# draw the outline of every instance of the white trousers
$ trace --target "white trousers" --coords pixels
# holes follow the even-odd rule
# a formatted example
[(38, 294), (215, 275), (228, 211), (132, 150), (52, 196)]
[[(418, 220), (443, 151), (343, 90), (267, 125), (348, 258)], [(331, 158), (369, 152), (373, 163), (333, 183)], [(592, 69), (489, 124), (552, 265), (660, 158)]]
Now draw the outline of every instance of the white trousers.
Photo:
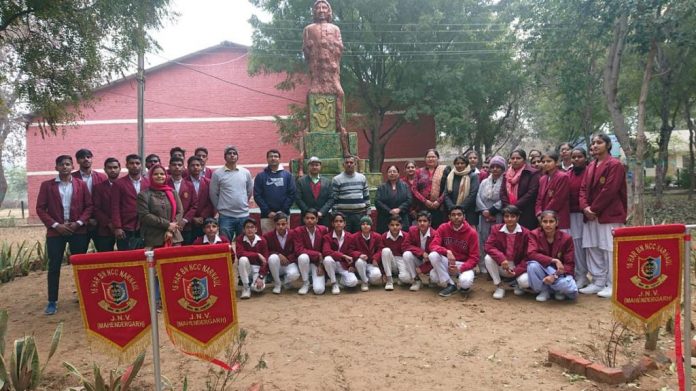
[(358, 259), (355, 263), (355, 267), (362, 282), (371, 284), (376, 285), (380, 285), (382, 281), (382, 276), (381, 271), (379, 267), (375, 266), (370, 262), (362, 259)]
[(390, 248), (386, 247), (382, 251), (381, 256), (382, 254), (381, 260), (382, 266), (385, 272), (386, 278), (392, 278), (394, 271), (397, 271), (401, 281), (401, 268), (403, 267), (398, 264), (400, 263), (404, 264), (403, 256), (394, 256)]
[[(514, 277), (514, 273), (511, 273), (507, 270), (501, 268), (493, 259), (493, 258), (486, 254), (484, 257), (485, 264), (488, 271), (493, 281), (494, 285), (498, 286), (501, 282), (501, 276), (506, 278), (510, 278)], [(519, 276), (516, 279), (518, 287), (522, 289), (526, 289), (530, 287), (527, 273), (524, 273)]]
[[(261, 266), (257, 265), (251, 265), (249, 259), (246, 257), (240, 257), (238, 261), (238, 272), (244, 288), (248, 288), (250, 284), (250, 277), (252, 282), (255, 282), (258, 277)], [(252, 290), (259, 292), (263, 291), (265, 287), (265, 282), (261, 288), (257, 288), (255, 284), (252, 286)]]
[(586, 249), (588, 271), (592, 277), (592, 283), (598, 286), (603, 287), (612, 285), (613, 251), (608, 251), (595, 247), (591, 247)]
[[(442, 256), (436, 252), (429, 253), (429, 258), (431, 262), (435, 276), (434, 282), (438, 284), (439, 286), (444, 287), (450, 284), (454, 284), (449, 272), (449, 261), (446, 256)], [(469, 289), (473, 284), (475, 275), (473, 270), (469, 270), (461, 272), (457, 271), (455, 274), (458, 278), (458, 286), (462, 289)], [(455, 263), (457, 270), (462, 266), (463, 262), (456, 261)]]
[(323, 261), (324, 267), (326, 272), (332, 284), (334, 284), (337, 282), (336, 275), (340, 275), (341, 279), (340, 283), (344, 286), (349, 287), (355, 287), (359, 281), (354, 273), (344, 269), (340, 262), (335, 261), (331, 256), (326, 256)]
[(412, 284), (418, 275), (416, 269), (416, 267), (422, 264), (422, 260), (417, 257), (410, 251), (405, 251), (402, 256), (400, 263), (397, 258), (398, 277), (401, 282), (405, 284)]
[(312, 288), (314, 293), (318, 295), (323, 294), (325, 290), (325, 275), (319, 276), (317, 275), (318, 266), (310, 263), (310, 257), (306, 254), (300, 254), (298, 258), (298, 265), (300, 273), (303, 283), (309, 282), (309, 275), (311, 270), (312, 282)]
[(281, 265), (280, 257), (276, 254), (271, 254), (268, 259), (270, 272), (273, 278), (276, 285), (281, 285), (281, 276), (285, 276), (283, 284), (289, 284), (299, 279), (300, 277), (300, 273), (297, 264), (291, 263), (286, 266)]

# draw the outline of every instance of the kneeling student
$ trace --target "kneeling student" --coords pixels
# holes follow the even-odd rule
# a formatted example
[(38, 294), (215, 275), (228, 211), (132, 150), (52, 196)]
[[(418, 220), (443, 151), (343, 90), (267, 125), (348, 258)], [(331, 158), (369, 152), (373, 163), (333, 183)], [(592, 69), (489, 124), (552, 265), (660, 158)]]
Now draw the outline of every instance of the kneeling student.
[[(382, 243), (383, 247), (381, 253), (380, 262), (385, 273), (386, 278), (385, 289), (389, 291), (393, 290), (393, 271), (398, 271), (400, 280), (408, 280), (410, 274), (406, 267), (403, 257), (403, 245), (405, 238), (402, 229), (402, 218), (398, 215), (391, 215), (388, 222), (388, 231), (382, 234)], [(413, 283), (412, 277), (408, 283)], [(414, 266), (414, 276), (415, 274), (415, 264)]]
[(336, 277), (337, 272), (341, 277), (341, 284), (348, 287), (355, 287), (358, 282), (355, 272), (354, 258), (350, 255), (353, 245), (352, 243), (353, 239), (350, 233), (345, 230), (346, 221), (343, 213), (339, 212), (335, 212), (331, 219), (333, 229), (324, 236), (323, 241), (323, 252), (324, 257), (323, 264), (326, 272), (332, 284), (332, 294), (340, 294), (340, 289)]
[(219, 244), (222, 243), (230, 243), (229, 239), (223, 234), (219, 234), (219, 224), (215, 218), (206, 218), (203, 223), (203, 229), (204, 235), (196, 238), (192, 244), (195, 245)]
[(505, 290), (501, 285), (501, 277), (508, 279), (516, 279), (516, 284), (514, 291), (515, 295), (524, 295), (524, 290), (529, 288), (528, 276), (526, 272), (527, 268), (527, 246), (529, 231), (518, 223), (521, 212), (515, 205), (509, 205), (503, 209), (504, 224), (493, 225), (484, 246), (485, 255), (484, 261), (496, 288), (492, 298), (500, 300), (505, 296)]
[[(419, 211), (416, 218), (417, 226), (410, 227), (403, 244), (403, 254), (404, 268), (399, 270), (399, 278), (402, 283), (412, 284), (410, 288), (411, 291), (418, 291), (421, 287), (423, 280), (432, 279), (436, 277), (429, 257), (434, 251), (432, 244), (437, 234), (435, 230), (431, 228), (431, 214), (427, 211)], [(425, 276), (430, 272), (430, 277)]]
[[(262, 292), (265, 288), (265, 277), (268, 271), (268, 250), (266, 240), (256, 234), (257, 230), (256, 221), (248, 217), (243, 224), (243, 235), (239, 235), (236, 239), (236, 250), (238, 261), (238, 271), (243, 287), (240, 299), (248, 299), (251, 295), (251, 288), (256, 292)], [(250, 278), (252, 276), (253, 286), (250, 287)]]
[(533, 291), (538, 293), (536, 300), (542, 302), (548, 300), (553, 292), (555, 300), (576, 299), (578, 291), (574, 278), (574, 247), (572, 237), (558, 228), (558, 220), (556, 212), (547, 210), (540, 214), (541, 227), (530, 232), (528, 242), (528, 260), (527, 269), (530, 287)]
[(318, 213), (316, 209), (310, 208), (306, 210), (303, 218), (304, 222), (304, 226), (297, 227), (294, 231), (294, 247), (296, 254), (299, 269), (303, 283), (302, 287), (298, 290), (298, 294), (305, 295), (308, 293), (310, 284), (309, 279), (310, 269), (312, 278), (312, 289), (315, 295), (319, 295), (323, 294), (325, 290), (325, 276), (322, 262), (323, 258), (322, 250), (323, 248), (323, 237), (327, 234), (328, 228), (318, 224)]
[(478, 235), (475, 229), (466, 222), (463, 208), (458, 205), (450, 210), (449, 217), (450, 221), (438, 227), (436, 237), (433, 242), (434, 252), (429, 255), (436, 275), (436, 283), (444, 288), (438, 294), (443, 297), (449, 297), (458, 290), (451, 277), (457, 275), (459, 288), (463, 294), (468, 294), (473, 283), (475, 275), (473, 269), (478, 263), (480, 257), (479, 252)]
[(381, 235), (372, 232), (372, 220), (369, 216), (365, 216), (360, 219), (360, 232), (353, 235), (353, 251), (350, 253), (355, 260), (355, 266), (362, 282), (361, 287), (361, 291), (368, 291), (370, 282), (375, 285), (382, 283), (382, 275), (379, 267), (379, 263), (382, 247)]
[(281, 274), (285, 277), (283, 284), (287, 287), (300, 278), (300, 274), (297, 263), (294, 246), (294, 233), (288, 229), (288, 218), (286, 214), (282, 212), (277, 212), (273, 218), (275, 229), (263, 235), (263, 238), (267, 241), (269, 255), (268, 260), (269, 269), (274, 281), (273, 294), (281, 294)]

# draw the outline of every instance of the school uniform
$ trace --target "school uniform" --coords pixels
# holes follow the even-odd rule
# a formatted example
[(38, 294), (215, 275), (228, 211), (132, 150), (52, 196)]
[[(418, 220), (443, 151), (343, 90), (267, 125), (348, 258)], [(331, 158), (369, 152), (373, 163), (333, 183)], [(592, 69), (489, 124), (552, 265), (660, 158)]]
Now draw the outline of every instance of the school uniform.
[(167, 184), (177, 192), (181, 201), (184, 226), (181, 232), (183, 239), (183, 244), (186, 245), (192, 244), (195, 239), (194, 234), (192, 230), (193, 226), (193, 218), (195, 217), (198, 206), (198, 200), (197, 193), (192, 182), (183, 178), (180, 181), (176, 182), (169, 176)]
[[(530, 231), (518, 224), (511, 233), (505, 224), (497, 224), (492, 226), (491, 232), (486, 241), (484, 247), (486, 267), (495, 285), (501, 284), (501, 276), (507, 278), (515, 278), (517, 282), (518, 288), (523, 289), (529, 288), (527, 272), (527, 256), (528, 236)], [(501, 268), (501, 263), (506, 260), (513, 263), (513, 273)]]
[(412, 283), (414, 277), (411, 277), (407, 269), (403, 257), (403, 244), (405, 240), (405, 236), (403, 231), (399, 230), (398, 234), (394, 237), (389, 230), (382, 234), (382, 243), (383, 247), (381, 252), (380, 263), (387, 277), (392, 277), (393, 272), (397, 272), (399, 278), (402, 283), (408, 283), (410, 276), (410, 283)]
[(94, 209), (93, 214), (97, 222), (96, 236), (93, 238), (97, 252), (114, 251), (115, 240), (111, 216), (111, 194), (114, 182), (107, 180), (93, 186), (92, 197)]
[[(235, 241), (235, 249), (238, 262), (238, 272), (244, 289), (249, 289), (250, 285), (250, 278), (253, 283), (259, 278), (263, 281), (268, 273), (268, 249), (266, 241), (260, 236), (256, 234), (252, 241), (245, 235), (238, 235)], [(259, 292), (263, 291), (265, 287), (265, 281), (261, 288), (256, 287), (256, 283), (251, 287), (254, 291)], [(266, 260), (264, 263), (259, 255), (262, 255)]]
[[(83, 181), (87, 186), (90, 195), (94, 195), (94, 188), (99, 184), (109, 180), (106, 174), (92, 170), (90, 175), (85, 175), (82, 171), (78, 170), (71, 173), (72, 177)], [(93, 214), (87, 222), (87, 230), (88, 240), (92, 240), (96, 248), (97, 242), (96, 238), (98, 234), (97, 231), (96, 218)]]
[(569, 180), (568, 175), (560, 170), (556, 169), (551, 175), (542, 175), (539, 180), (539, 189), (535, 204), (535, 215), (538, 216), (542, 211), (551, 210), (557, 212), (558, 224), (559, 229), (570, 230), (569, 193)]
[(149, 180), (142, 175), (138, 181), (133, 181), (129, 175), (127, 175), (115, 181), (112, 187), (111, 198), (111, 210), (112, 222), (114, 230), (121, 229), (125, 232), (125, 238), (116, 240), (118, 250), (132, 250), (130, 241), (131, 239), (140, 237), (138, 216), (137, 209), (137, 197), (138, 193), (149, 188)]
[[(363, 284), (370, 284), (377, 285), (381, 284), (381, 280), (382, 274), (379, 266), (380, 262), (381, 252), (383, 247), (380, 235), (374, 232), (370, 232), (368, 237), (365, 237), (362, 232), (357, 232), (353, 237), (353, 247), (350, 255), (355, 259), (355, 267)], [(360, 258), (361, 255), (367, 255), (367, 261)]]
[(459, 229), (455, 229), (451, 221), (446, 223), (437, 228), (437, 235), (433, 241), (432, 246), (435, 251), (430, 253), (429, 257), (434, 269), (436, 276), (436, 283), (443, 287), (454, 285), (448, 269), (449, 265), (449, 261), (447, 257), (447, 250), (451, 251), (455, 258), (455, 264), (457, 269), (458, 283), (459, 288), (465, 290), (469, 289), (473, 284), (475, 278), (473, 269), (478, 263), (480, 256), (479, 250), (478, 235), (475, 229), (464, 220)]
[[(574, 247), (572, 238), (569, 234), (559, 230), (556, 231), (553, 243), (549, 243), (542, 228), (537, 228), (529, 233), (528, 242), (528, 256), (527, 271), (529, 279), (530, 288), (535, 292), (561, 295), (571, 300), (577, 297), (578, 290), (574, 278)], [(550, 261), (554, 258), (559, 259), (563, 264), (565, 271), (559, 274), (556, 266)], [(543, 284), (543, 279), (549, 275), (556, 275), (559, 277), (550, 285)]]
[(433, 228), (429, 227), (428, 231), (423, 235), (417, 226), (410, 227), (403, 244), (403, 258), (407, 275), (402, 279), (400, 274), (400, 281), (407, 283), (413, 283), (418, 277), (419, 273), (424, 274), (430, 274), (431, 279), (435, 279), (435, 273), (432, 266), (429, 255), (435, 251), (432, 245), (433, 241), (437, 236), (437, 232)]
[(338, 236), (334, 230), (332, 230), (323, 236), (323, 248), (322, 252), (324, 256), (323, 263), (326, 272), (332, 284), (337, 284), (336, 274), (339, 274), (341, 278), (341, 285), (349, 287), (357, 286), (358, 280), (354, 272), (348, 270), (354, 263), (348, 261), (342, 256), (346, 255), (350, 256), (353, 246), (353, 239), (351, 234), (344, 230), (342, 236)]
[(223, 234), (216, 234), (214, 239), (212, 242), (208, 239), (207, 235), (204, 235), (200, 237), (197, 237), (192, 244), (193, 245), (202, 245), (217, 244), (221, 244), (230, 243), (229, 239)]
[[(191, 175), (184, 179), (190, 183), (196, 193), (197, 205), (194, 217), (199, 217), (203, 219), (214, 217), (216, 213), (215, 209), (209, 197), (210, 179), (200, 176), (199, 179), (194, 179)], [(191, 227), (192, 235), (195, 237), (199, 237), (203, 235), (203, 225), (198, 225), (192, 222)]]
[[(612, 229), (622, 227), (625, 223), (627, 216), (627, 190), (625, 168), (617, 158), (609, 157), (604, 162), (594, 161), (588, 165), (581, 186), (579, 194), (579, 204), (581, 211), (588, 207), (597, 215), (596, 219), (585, 221), (583, 232), (583, 246), (586, 250), (586, 254), (588, 270), (592, 277), (592, 284), (584, 289), (583, 293), (596, 293), (603, 297), (611, 297), (611, 291), (613, 270), (613, 240)], [(597, 288), (605, 288), (598, 292)]]
[(309, 284), (309, 275), (311, 270), (313, 292), (318, 295), (323, 294), (325, 289), (325, 275), (318, 276), (318, 272), (323, 262), (323, 238), (328, 233), (328, 229), (324, 226), (320, 225), (315, 226), (314, 234), (311, 234), (306, 226), (301, 226), (294, 229), (294, 248), (298, 266), (303, 283), (303, 286)]
[[(281, 275), (285, 276), (283, 284), (287, 286), (300, 278), (300, 273), (298, 268), (294, 245), (295, 240), (293, 230), (287, 229), (285, 235), (281, 236), (274, 230), (266, 233), (262, 236), (266, 240), (269, 255), (268, 259), (269, 269), (274, 281), (276, 287), (281, 286)], [(284, 255), (290, 263), (282, 267), (280, 258), (278, 254)]]
[(589, 283), (587, 278), (588, 270), (587, 263), (585, 255), (586, 251), (583, 247), (582, 242), (582, 236), (584, 224), (584, 215), (580, 207), (579, 194), (586, 167), (572, 167), (568, 172), (569, 184), (569, 197), (570, 233), (573, 239), (575, 251), (575, 279), (579, 289), (585, 286)]
[[(48, 302), (56, 302), (58, 299), (60, 271), (66, 244), (69, 246), (71, 254), (83, 254), (87, 252), (88, 246), (88, 240), (86, 224), (93, 211), (92, 199), (86, 185), (82, 180), (71, 177), (69, 182), (63, 182), (57, 177), (41, 183), (36, 203), (36, 214), (46, 227), (46, 246), (48, 258)], [(54, 229), (57, 225), (75, 222), (79, 227), (70, 235), (63, 236)]]

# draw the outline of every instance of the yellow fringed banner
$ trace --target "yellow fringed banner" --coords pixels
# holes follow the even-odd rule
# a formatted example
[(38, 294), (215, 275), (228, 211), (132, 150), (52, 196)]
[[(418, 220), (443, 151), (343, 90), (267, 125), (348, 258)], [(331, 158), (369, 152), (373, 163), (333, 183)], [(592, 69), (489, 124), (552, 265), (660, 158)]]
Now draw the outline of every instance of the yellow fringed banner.
[(138, 251), (109, 252), (73, 255), (70, 259), (74, 275), (84, 327), (91, 345), (94, 349), (119, 358), (120, 362), (132, 359), (148, 347), (151, 342), (149, 335), (151, 325), (149, 300), (149, 290), (144, 252)]
[(237, 317), (234, 285), (236, 280), (233, 272), (229, 246), (225, 244), (215, 245), (157, 248), (155, 253), (167, 333), (174, 345), (188, 354), (211, 361), (213, 357), (232, 343), (236, 335)]
[(666, 322), (677, 311), (681, 296), (682, 272), (684, 252), (685, 225), (673, 225), (647, 226), (622, 228), (614, 230), (613, 289), (612, 301), (614, 318), (636, 332), (650, 332), (655, 330)]

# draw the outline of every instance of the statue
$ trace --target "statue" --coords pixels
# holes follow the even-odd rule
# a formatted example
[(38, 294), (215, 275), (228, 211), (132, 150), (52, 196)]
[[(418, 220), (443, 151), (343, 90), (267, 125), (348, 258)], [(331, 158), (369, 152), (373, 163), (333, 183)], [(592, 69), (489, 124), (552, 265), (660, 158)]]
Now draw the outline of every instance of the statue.
[(348, 134), (343, 124), (343, 107), (344, 93), (340, 81), (340, 60), (344, 48), (339, 27), (332, 23), (332, 9), (327, 0), (315, 0), (313, 7), (313, 23), (304, 28), (303, 37), (303, 52), (309, 68), (310, 82), (309, 94), (335, 95), (335, 99), (323, 103), (331, 105), (329, 115), (334, 114), (336, 130), (340, 133), (341, 146), (344, 157), (351, 155), (348, 140)]

